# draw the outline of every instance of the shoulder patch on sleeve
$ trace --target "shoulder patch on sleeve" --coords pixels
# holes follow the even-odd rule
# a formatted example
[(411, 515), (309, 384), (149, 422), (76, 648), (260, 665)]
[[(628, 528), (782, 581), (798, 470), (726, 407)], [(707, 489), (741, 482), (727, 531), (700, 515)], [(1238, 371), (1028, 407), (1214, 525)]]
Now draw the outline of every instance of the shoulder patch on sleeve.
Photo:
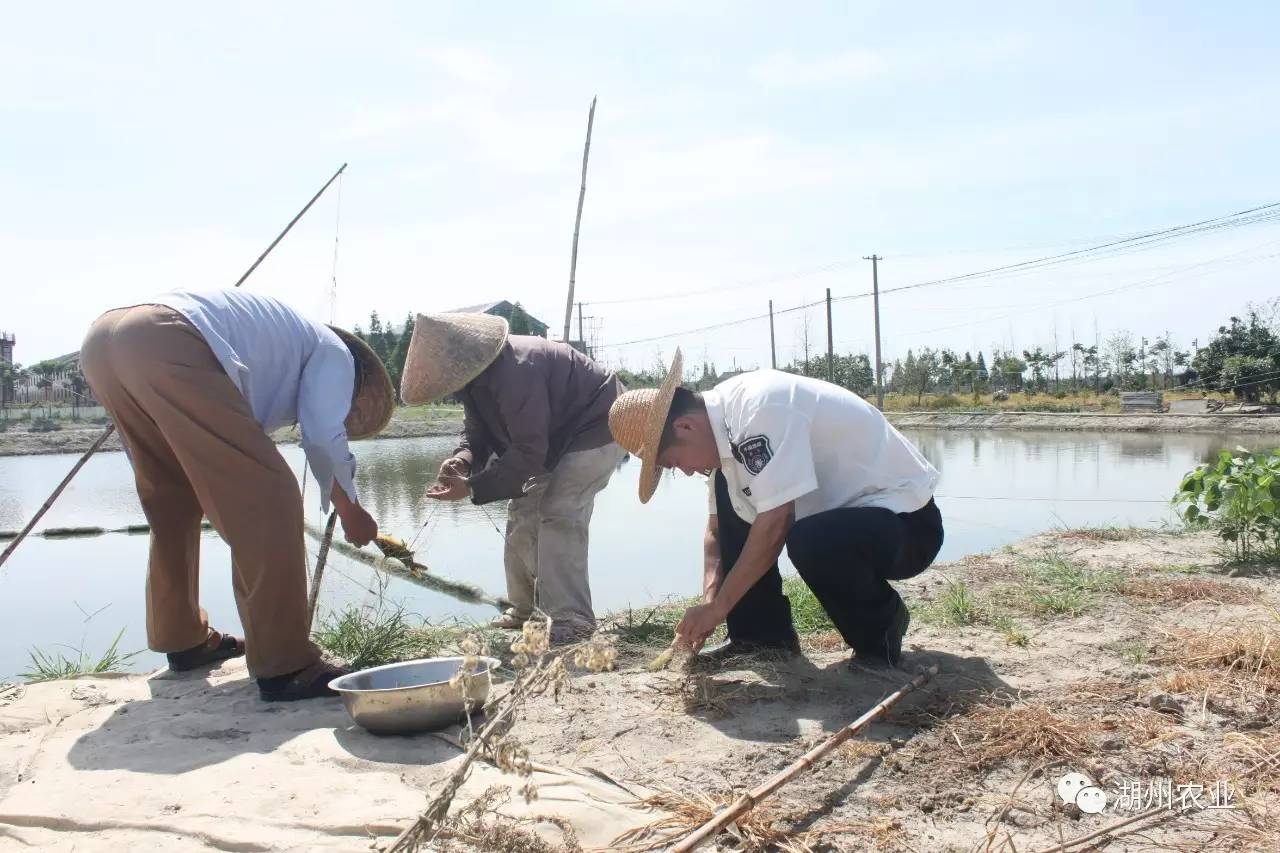
[(772, 457), (772, 450), (767, 436), (760, 435), (748, 438), (737, 444), (732, 446), (734, 457), (741, 464), (753, 475), (757, 475), (761, 473)]

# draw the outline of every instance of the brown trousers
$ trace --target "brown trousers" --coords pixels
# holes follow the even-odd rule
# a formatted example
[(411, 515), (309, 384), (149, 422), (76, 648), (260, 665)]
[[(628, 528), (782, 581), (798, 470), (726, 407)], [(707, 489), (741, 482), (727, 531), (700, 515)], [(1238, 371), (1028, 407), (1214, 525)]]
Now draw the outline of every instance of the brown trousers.
[(320, 651), (309, 641), (302, 503), (297, 480), (198, 331), (176, 311), (152, 304), (110, 311), (94, 322), (81, 349), (82, 370), (97, 398), (110, 413), (129, 452), (143, 510), (152, 528), (146, 593), (148, 644), (156, 652), (176, 652), (196, 646), (209, 636), (207, 617), (199, 604), (199, 551), (201, 518), (206, 516), (231, 549), (234, 593), (246, 639), (248, 669), (254, 677), (276, 676), (300, 669), (318, 660)]

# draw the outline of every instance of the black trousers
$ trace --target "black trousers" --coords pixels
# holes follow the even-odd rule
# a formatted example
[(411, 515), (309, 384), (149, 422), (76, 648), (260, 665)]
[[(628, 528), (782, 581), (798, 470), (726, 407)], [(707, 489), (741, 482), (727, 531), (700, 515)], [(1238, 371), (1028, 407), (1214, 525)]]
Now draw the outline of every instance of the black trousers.
[[(943, 523), (938, 509), (932, 498), (926, 506), (912, 513), (897, 513), (881, 508), (841, 508), (806, 517), (794, 524), (786, 540), (787, 553), (801, 576), (850, 647), (861, 654), (884, 653), (884, 635), (903, 601), (888, 581), (911, 578), (929, 567), (943, 543)], [(727, 624), (730, 640), (766, 646), (788, 646), (796, 638), (789, 601), (783, 593), (781, 576), (776, 561), (729, 613)], [(722, 570), (732, 572), (752, 526), (738, 516), (730, 503), (726, 478), (717, 471), (715, 485)]]

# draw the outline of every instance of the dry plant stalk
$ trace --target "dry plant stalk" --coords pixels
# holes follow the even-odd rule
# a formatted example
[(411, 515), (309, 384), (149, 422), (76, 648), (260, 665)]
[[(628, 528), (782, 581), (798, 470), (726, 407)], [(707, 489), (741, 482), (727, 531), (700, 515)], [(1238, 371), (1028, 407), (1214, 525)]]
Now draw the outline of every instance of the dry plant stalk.
[(816, 762), (824, 758), (903, 698), (907, 694), (921, 686), (939, 671), (936, 665), (916, 676), (851, 723), (806, 753), (786, 768), (756, 788), (742, 795), (731, 805), (671, 848), (672, 853), (688, 853), (737, 820), (802, 772), (812, 768)]
[(671, 644), (662, 652), (646, 665), (646, 670), (650, 672), (657, 672), (665, 669), (671, 661), (677, 648), (678, 642), (678, 638), (672, 640)]
[[(669, 789), (664, 789), (642, 800), (642, 806), (665, 812), (663, 817), (644, 826), (631, 829), (615, 838), (607, 849), (616, 853), (641, 853), (664, 849), (713, 818), (718, 812), (731, 804), (735, 798), (731, 793), (713, 796), (701, 791), (682, 793)], [(812, 853), (811, 843), (817, 840), (818, 832), (794, 832), (776, 825), (787, 821), (787, 816), (774, 806), (765, 806), (741, 817), (734, 822), (735, 834), (741, 850), (747, 853), (762, 853), (766, 851), (785, 851), (789, 853)]]
[[(517, 711), (530, 699), (552, 691), (557, 700), (569, 681), (565, 660), (567, 656), (577, 665), (598, 672), (612, 668), (616, 653), (612, 647), (594, 639), (568, 647), (554, 655), (550, 653), (551, 620), (539, 612), (536, 618), (525, 623), (521, 636), (510, 648), (516, 653), (513, 663), (518, 670), (516, 679), (506, 693), (489, 703), (486, 711), (492, 716), (479, 731), (472, 731), (469, 713), (466, 721), (471, 740), (462, 761), (419, 817), (395, 839), (388, 852), (420, 850), (453, 824), (449, 818), (449, 809), (458, 791), (469, 775), (472, 764), (483, 756), (500, 769), (527, 779), (520, 791), (527, 803), (537, 798), (537, 789), (530, 780), (533, 769), (528, 750), (511, 733)], [(479, 657), (487, 652), (478, 638), (469, 637), (461, 647), (466, 659), (454, 678), (463, 688), (463, 696), (469, 693), (468, 681), (478, 671)]]
[(1257, 595), (1251, 590), (1216, 580), (1204, 579), (1193, 579), (1169, 581), (1145, 578), (1127, 580), (1119, 590), (1125, 596), (1163, 603), (1182, 603), (1196, 601), (1213, 601), (1221, 603), (1244, 603), (1253, 601)]
[(1038, 703), (1011, 707), (981, 706), (947, 722), (946, 726), (960, 746), (967, 764), (975, 770), (984, 769), (1010, 758), (1029, 759), (1077, 759), (1095, 752), (1089, 741), (1090, 726), (1087, 721), (1066, 719), (1056, 714), (1046, 705)]
[[(516, 819), (502, 814), (497, 810), (510, 800), (510, 786), (495, 785), (487, 789), (478, 797), (460, 810), (448, 824), (441, 827), (435, 839), (438, 849), (445, 851), (460, 849), (453, 842), (459, 842), (468, 853), (476, 849), (508, 853), (582, 853), (582, 847), (571, 824), (565, 819), (554, 816), (540, 816)], [(563, 842), (556, 843), (546, 840), (532, 828), (540, 823), (548, 823), (558, 827), (563, 837)]]

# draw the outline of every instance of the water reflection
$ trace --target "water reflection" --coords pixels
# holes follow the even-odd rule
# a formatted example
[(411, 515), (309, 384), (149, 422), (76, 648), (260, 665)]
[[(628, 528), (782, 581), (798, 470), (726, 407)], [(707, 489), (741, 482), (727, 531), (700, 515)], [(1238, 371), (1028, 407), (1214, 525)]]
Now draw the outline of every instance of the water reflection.
[[(1239, 444), (1255, 450), (1280, 444), (1272, 437), (1119, 433), (1058, 433), (910, 430), (907, 434), (942, 474), (937, 500), (946, 520), (947, 536), (941, 560), (987, 550), (1055, 525), (1152, 524), (1172, 520), (1167, 501), (1184, 472)], [(83, 540), (27, 540), (0, 572), (0, 600), (10, 604), (0, 636), (0, 679), (25, 667), (27, 647), (82, 642), (91, 650), (103, 650), (122, 626), (127, 629), (121, 646), (131, 650), (144, 646), (142, 600), (148, 536), (112, 535)], [(701, 542), (707, 504), (705, 485), (699, 478), (663, 477), (654, 499), (642, 506), (636, 498), (639, 464), (623, 464), (597, 500), (590, 540), (594, 605), (599, 612), (697, 593), (700, 587)], [(424, 498), (423, 492), (456, 442), (446, 437), (363, 442), (356, 444), (358, 490), (384, 531), (416, 541), (420, 560), (434, 570), (501, 594), (504, 588), (502, 560), (505, 501), (478, 507), (467, 501), (443, 504)], [(83, 469), (43, 522), (48, 526), (118, 526), (143, 520), (124, 455), (100, 454)], [(76, 456), (0, 457), (0, 529), (16, 529), (40, 505)], [(202, 601), (219, 627), (238, 629), (230, 582), (229, 552), (218, 537), (208, 534), (202, 541)], [(380, 576), (364, 565), (337, 557), (327, 570), (322, 608), (373, 599)], [(491, 614), (395, 580), (387, 591), (411, 610), (431, 619), (484, 618)], [(307, 516), (321, 522), (314, 482), (308, 478)], [(284, 447), (291, 468), (301, 474), (303, 456), (297, 447)], [(145, 656), (143, 663), (159, 664), (158, 656)], [(86, 623), (83, 613), (103, 612)]]

